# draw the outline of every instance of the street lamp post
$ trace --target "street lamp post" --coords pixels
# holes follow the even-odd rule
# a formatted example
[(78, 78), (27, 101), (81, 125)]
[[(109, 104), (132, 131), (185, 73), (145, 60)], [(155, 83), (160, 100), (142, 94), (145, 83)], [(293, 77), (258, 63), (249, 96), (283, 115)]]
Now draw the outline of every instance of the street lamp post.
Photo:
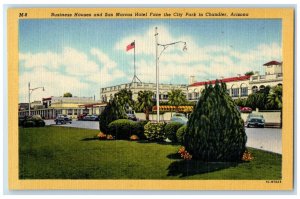
[(30, 86), (30, 82), (28, 82), (28, 88), (29, 102), (29, 115), (27, 116), (30, 116), (31, 112), (30, 107), (31, 109), (30, 104), (30, 98), (31, 94), (34, 90), (41, 89), (39, 88), (43, 89), (44, 92), (45, 90), (43, 85), (43, 87), (39, 87), (33, 88), (31, 90)]
[[(161, 55), (169, 46), (174, 45), (179, 43), (183, 43), (184, 44), (183, 51), (187, 51), (186, 42), (182, 41), (179, 41), (166, 44), (162, 44), (158, 43), (158, 36), (157, 27), (155, 27), (155, 36), (156, 44), (155, 42), (156, 52), (156, 98), (157, 116), (157, 124), (160, 120), (159, 115), (159, 59)], [(158, 51), (158, 47), (160, 46), (164, 47), (163, 48), (159, 53)]]

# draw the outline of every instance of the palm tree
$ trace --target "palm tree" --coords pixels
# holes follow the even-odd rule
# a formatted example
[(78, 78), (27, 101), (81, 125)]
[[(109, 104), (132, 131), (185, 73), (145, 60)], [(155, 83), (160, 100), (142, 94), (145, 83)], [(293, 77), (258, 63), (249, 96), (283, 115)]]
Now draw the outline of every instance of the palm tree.
[(175, 106), (176, 108), (176, 112), (178, 112), (178, 106), (183, 104), (187, 101), (186, 98), (186, 97), (182, 90), (178, 89), (172, 89), (169, 93), (168, 91), (169, 104)]
[(152, 107), (154, 103), (152, 99), (152, 98), (154, 94), (152, 91), (139, 91), (136, 105), (137, 110), (142, 111), (144, 112), (146, 116), (146, 120), (149, 120), (149, 114), (152, 109)]
[(117, 92), (114, 96), (115, 101), (117, 104), (117, 105), (120, 109), (124, 109), (125, 113), (130, 107), (133, 107), (134, 103), (134, 102), (132, 98), (132, 91), (125, 89), (120, 90), (118, 93)]
[(274, 108), (275, 109), (279, 109), (280, 111), (280, 127), (282, 127), (282, 86), (277, 86), (273, 87), (270, 91), (270, 92), (268, 96), (268, 102), (269, 106)]

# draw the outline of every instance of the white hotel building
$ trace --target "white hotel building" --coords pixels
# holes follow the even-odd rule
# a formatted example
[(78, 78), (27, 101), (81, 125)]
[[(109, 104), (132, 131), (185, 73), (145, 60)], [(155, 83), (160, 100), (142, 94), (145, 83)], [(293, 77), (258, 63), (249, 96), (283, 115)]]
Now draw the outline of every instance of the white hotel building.
[[(258, 91), (263, 89), (267, 86), (272, 87), (278, 85), (282, 85), (282, 62), (272, 61), (264, 64), (265, 68), (265, 74), (261, 75), (257, 72), (253, 75), (249, 76), (245, 75), (243, 76), (239, 75), (235, 77), (223, 78), (219, 81), (225, 82), (229, 93), (232, 98), (246, 98), (250, 94)], [(211, 82), (213, 85), (215, 82), (215, 80), (208, 81), (196, 82), (191, 77), (190, 84), (188, 87), (188, 93), (187, 100), (197, 100), (200, 94), (205, 87), (205, 84), (209, 84)]]
[[(235, 77), (223, 78), (218, 80), (226, 83), (229, 94), (234, 98), (246, 98), (250, 94), (263, 89), (267, 86), (271, 86), (282, 85), (282, 62), (271, 61), (262, 65), (265, 67), (265, 74), (261, 75), (257, 72), (253, 75), (245, 75), (243, 76), (239, 75)], [(160, 96), (161, 101), (168, 101), (168, 92), (173, 89), (181, 89), (186, 95), (188, 100), (192, 101), (198, 99), (202, 91), (205, 87), (205, 85), (210, 83), (214, 84), (215, 80), (196, 82), (192, 75), (190, 79), (189, 85), (163, 84), (159, 84)], [(139, 83), (135, 82), (135, 83), (122, 84), (103, 88), (100, 89), (101, 102), (107, 102), (112, 99), (115, 93), (122, 89), (130, 89), (133, 93), (133, 99), (136, 100), (139, 90), (152, 90), (155, 94), (153, 97), (156, 98), (156, 84), (154, 83)]]

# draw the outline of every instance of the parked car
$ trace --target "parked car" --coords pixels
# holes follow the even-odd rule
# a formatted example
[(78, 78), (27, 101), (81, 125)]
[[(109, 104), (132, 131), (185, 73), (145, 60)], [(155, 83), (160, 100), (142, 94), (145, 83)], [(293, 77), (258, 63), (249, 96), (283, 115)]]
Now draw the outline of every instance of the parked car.
[(188, 119), (184, 114), (180, 113), (177, 113), (173, 115), (171, 119), (171, 122), (178, 122), (185, 125), (186, 123), (187, 125)]
[(90, 120), (91, 121), (99, 121), (99, 115), (91, 115)]
[(97, 115), (85, 115), (87, 116), (83, 117), (83, 120), (86, 121), (99, 121), (99, 116)]
[(55, 121), (56, 124), (65, 124), (70, 123), (71, 125), (72, 121), (72, 118), (68, 117), (67, 115), (59, 114), (54, 121)]
[(136, 114), (130, 113), (128, 113), (126, 114), (129, 120), (137, 121), (137, 119), (135, 115)]
[(40, 115), (32, 115), (34, 116), (29, 116), (19, 117), (19, 126), (26, 127), (43, 127), (45, 126), (45, 122)]
[(240, 110), (242, 113), (251, 113), (252, 112), (252, 108), (248, 107), (241, 107)]
[(245, 126), (249, 128), (252, 127), (259, 127), (264, 128), (265, 126), (265, 122), (263, 118), (259, 117), (252, 117), (248, 119), (247, 120), (245, 124)]
[(77, 116), (77, 120), (83, 120), (84, 117), (88, 115), (85, 113), (84, 114), (80, 114)]
[(90, 119), (91, 115), (87, 115), (83, 117), (83, 121), (90, 121)]
[(254, 118), (255, 117), (264, 119), (264, 116), (263, 115), (250, 113), (247, 117), (247, 119)]

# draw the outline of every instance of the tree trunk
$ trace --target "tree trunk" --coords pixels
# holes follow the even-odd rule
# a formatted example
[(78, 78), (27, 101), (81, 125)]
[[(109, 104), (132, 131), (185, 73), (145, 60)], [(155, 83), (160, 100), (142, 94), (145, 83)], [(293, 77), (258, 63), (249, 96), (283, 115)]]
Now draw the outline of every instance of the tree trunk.
[(149, 121), (149, 110), (145, 110), (146, 120)]

